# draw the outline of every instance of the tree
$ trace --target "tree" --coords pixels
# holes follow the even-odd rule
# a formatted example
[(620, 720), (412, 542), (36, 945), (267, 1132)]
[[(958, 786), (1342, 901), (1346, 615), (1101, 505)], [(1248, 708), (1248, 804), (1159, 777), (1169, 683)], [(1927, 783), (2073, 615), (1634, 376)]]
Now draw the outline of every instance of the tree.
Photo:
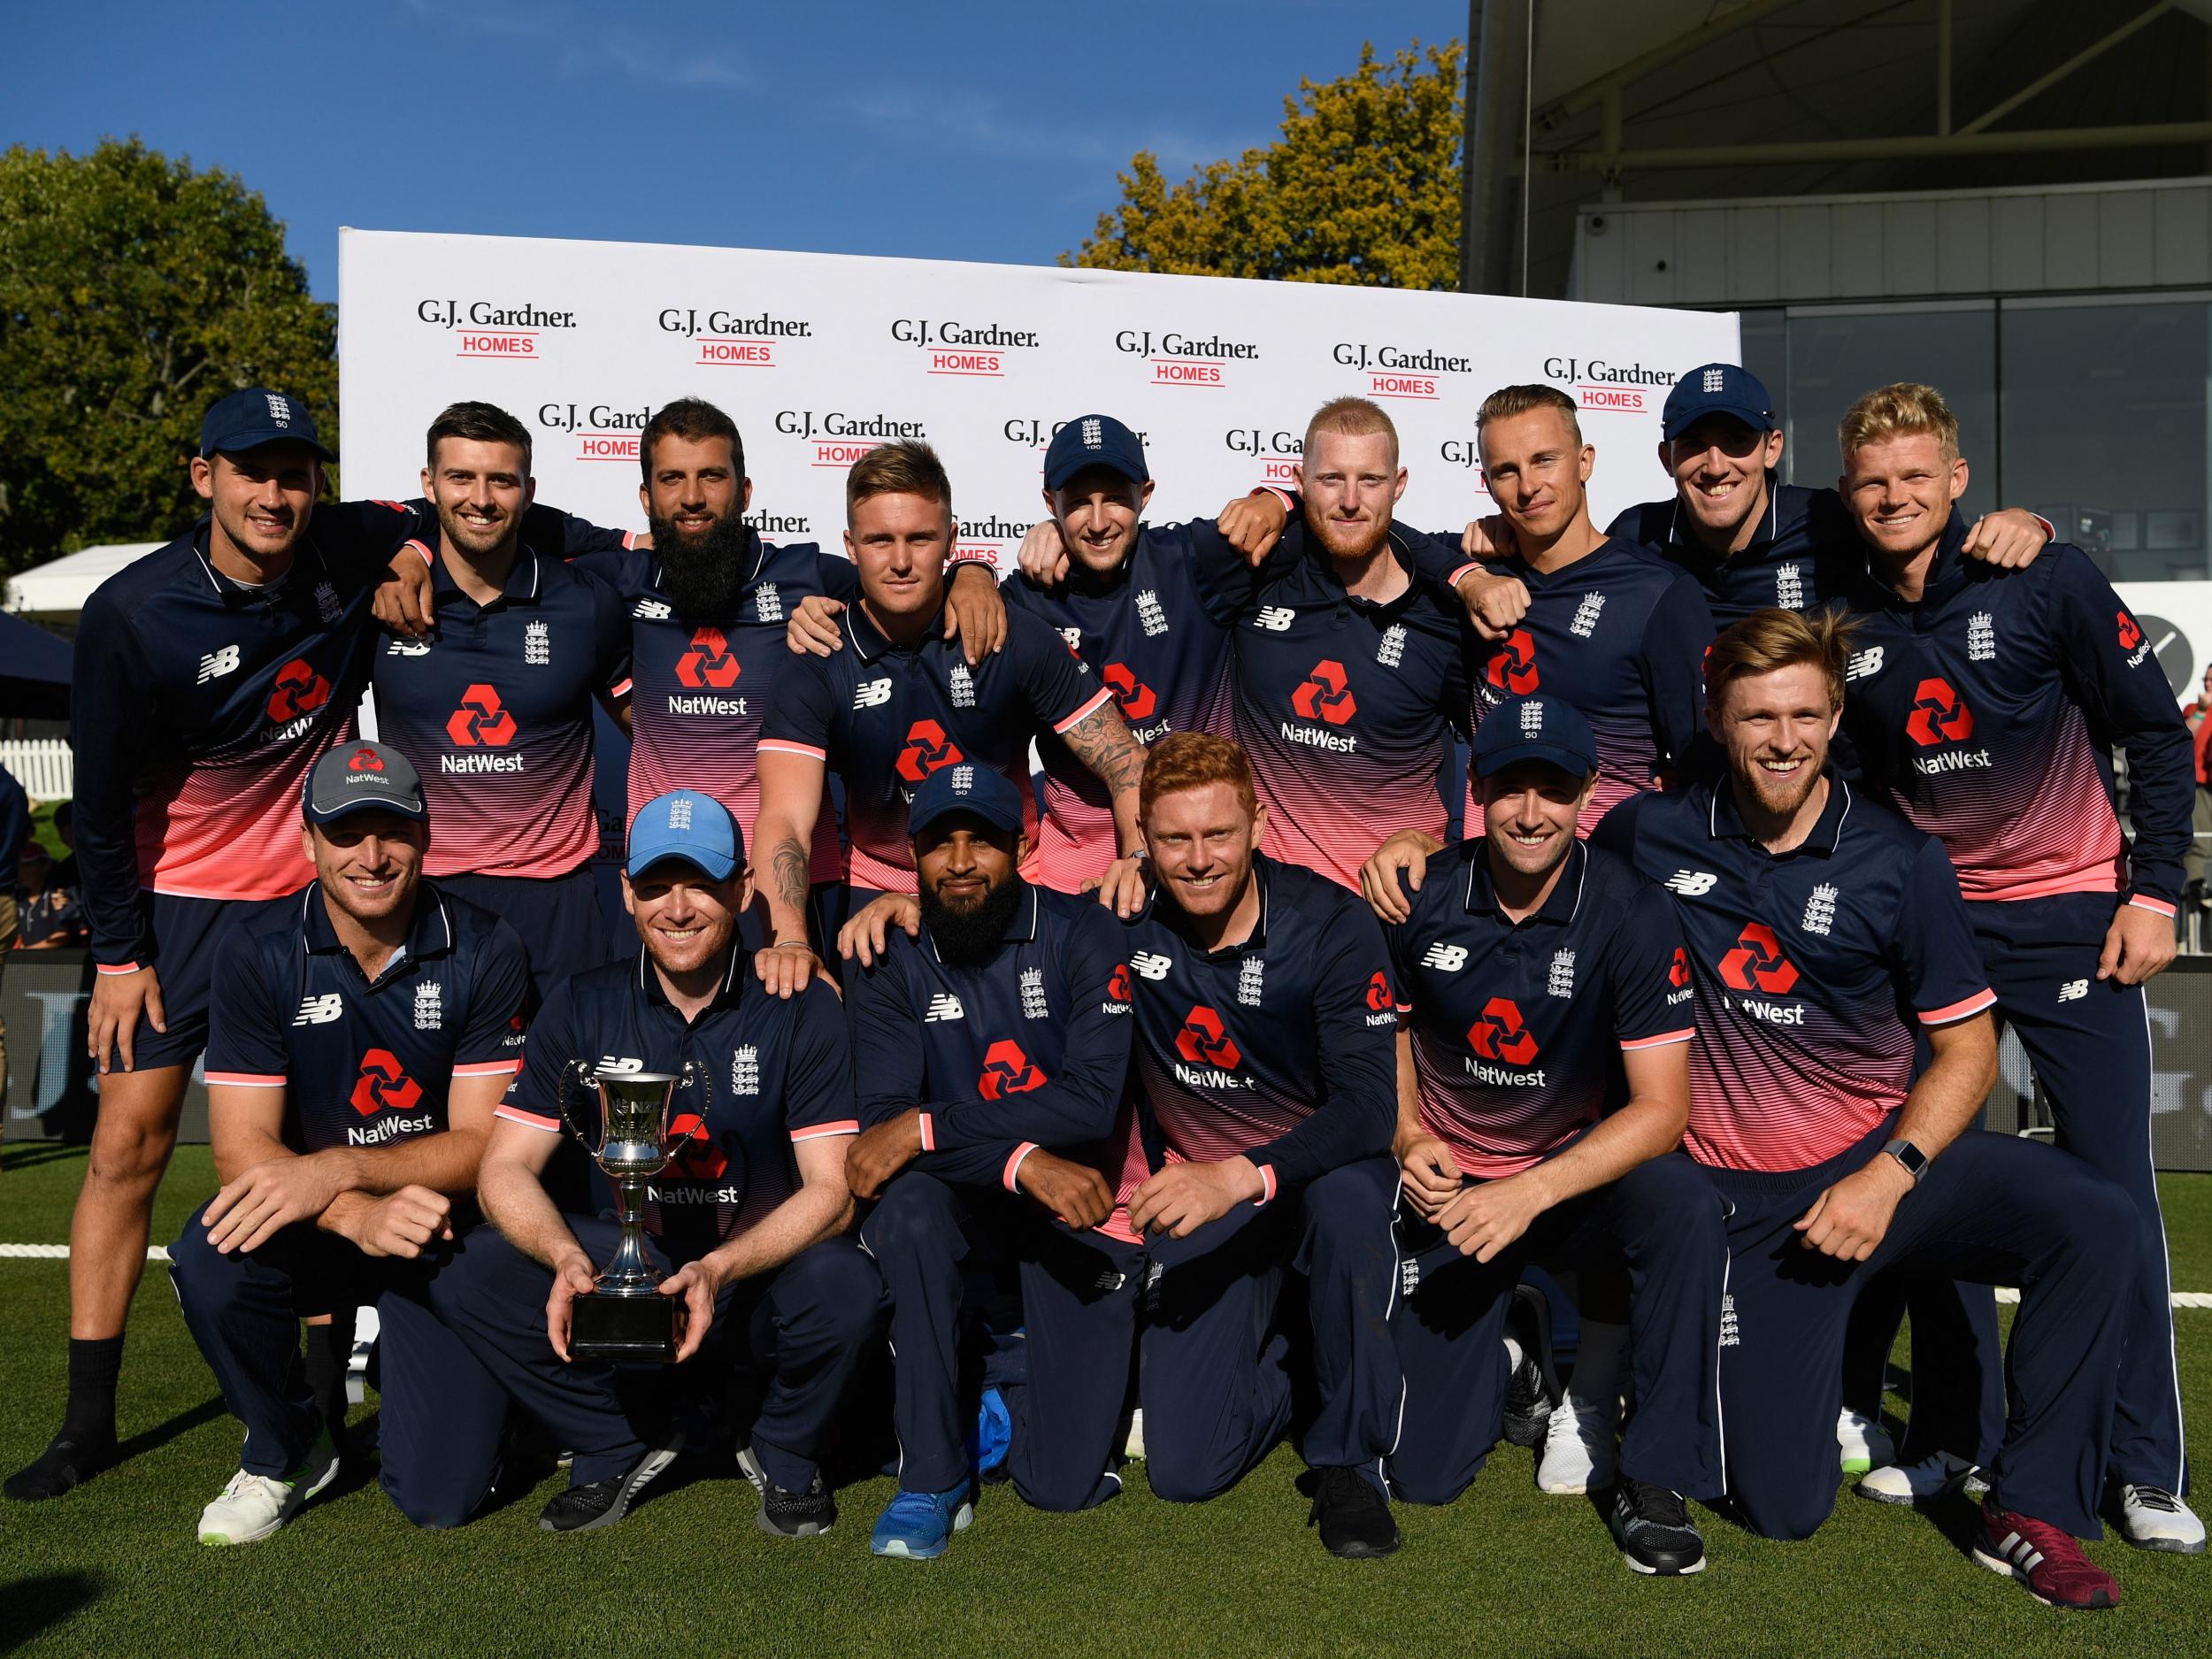
[(1461, 220), (1462, 47), (1457, 42), (1425, 50), (1417, 42), (1383, 65), (1366, 44), (1356, 73), (1322, 85), (1302, 79), (1296, 96), (1286, 99), (1281, 140), (1195, 169), (1183, 183), (1169, 187), (1153, 152), (1140, 152), (1120, 179), (1123, 199), (1076, 252), (1060, 256), (1061, 265), (1096, 268), (1437, 289), (1455, 288)]
[(265, 382), (303, 396), (334, 449), (335, 309), (310, 296), (305, 269), (286, 252), (282, 226), (235, 176), (167, 159), (137, 142), (106, 141), (81, 157), (15, 147), (0, 155), (0, 572), (12, 572), (93, 542), (167, 538), (186, 529), (203, 511), (186, 471), (205, 407), (224, 392)]

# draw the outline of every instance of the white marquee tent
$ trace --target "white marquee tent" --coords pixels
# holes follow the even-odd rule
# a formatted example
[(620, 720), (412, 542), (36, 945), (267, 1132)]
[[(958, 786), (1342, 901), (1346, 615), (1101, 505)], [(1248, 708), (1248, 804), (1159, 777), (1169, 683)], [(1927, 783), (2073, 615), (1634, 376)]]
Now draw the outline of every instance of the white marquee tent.
[(23, 572), (7, 581), (5, 594), (5, 610), (34, 618), (74, 618), (92, 591), (105, 579), (165, 543), (150, 542), (94, 546)]

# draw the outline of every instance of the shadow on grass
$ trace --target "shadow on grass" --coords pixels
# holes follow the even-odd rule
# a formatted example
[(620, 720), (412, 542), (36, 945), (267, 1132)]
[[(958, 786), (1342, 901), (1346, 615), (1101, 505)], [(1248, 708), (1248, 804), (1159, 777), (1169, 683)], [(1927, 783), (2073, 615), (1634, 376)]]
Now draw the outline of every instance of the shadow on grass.
[(105, 1589), (101, 1576), (83, 1571), (33, 1576), (0, 1584), (0, 1652), (12, 1651), (42, 1631), (71, 1617), (96, 1599)]
[(81, 1141), (38, 1141), (6, 1147), (0, 1154), (0, 1171), (13, 1171), (65, 1160), (83, 1160), (88, 1155), (88, 1145)]
[(224, 1415), (226, 1409), (219, 1395), (209, 1399), (149, 1429), (143, 1430), (119, 1444), (115, 1461), (121, 1462), (151, 1451)]

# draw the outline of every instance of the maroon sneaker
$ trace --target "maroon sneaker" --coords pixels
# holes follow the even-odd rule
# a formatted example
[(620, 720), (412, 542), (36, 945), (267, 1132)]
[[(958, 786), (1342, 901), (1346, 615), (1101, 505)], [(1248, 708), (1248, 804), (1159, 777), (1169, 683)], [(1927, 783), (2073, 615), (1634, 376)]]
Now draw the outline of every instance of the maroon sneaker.
[(1975, 1560), (1990, 1570), (2010, 1577), (2047, 1605), (2070, 1609), (2108, 1609), (2119, 1604), (2119, 1589), (2111, 1577), (2085, 1556), (2074, 1537), (2056, 1526), (1998, 1507), (1993, 1499), (1984, 1499), (1973, 1553)]

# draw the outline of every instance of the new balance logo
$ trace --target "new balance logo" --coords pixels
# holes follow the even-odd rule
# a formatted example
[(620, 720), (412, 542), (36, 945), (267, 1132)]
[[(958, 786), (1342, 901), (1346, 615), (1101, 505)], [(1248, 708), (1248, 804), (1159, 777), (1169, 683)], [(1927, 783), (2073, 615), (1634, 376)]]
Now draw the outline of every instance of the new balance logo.
[(1280, 633), (1290, 631), (1295, 618), (1295, 611), (1288, 607), (1263, 607), (1254, 617), (1254, 626), (1263, 630)]
[(1157, 981), (1164, 979), (1172, 964), (1171, 959), (1163, 955), (1139, 952), (1133, 955), (1129, 964), (1140, 976), (1149, 980)]
[(960, 998), (956, 995), (939, 993), (932, 995), (923, 1016), (926, 1024), (964, 1019), (964, 1009)]
[(1439, 942), (1431, 945), (1420, 960), (1419, 965), (1449, 972), (1461, 972), (1469, 956), (1468, 949), (1455, 945)]
[(592, 1069), (596, 1073), (618, 1076), (644, 1071), (645, 1066), (642, 1058), (606, 1055), (601, 1056)]
[(887, 677), (862, 682), (856, 686), (852, 706), (856, 710), (879, 706), (888, 702), (892, 693), (892, 681)]
[(232, 644), (200, 657), (196, 684), (202, 684), (233, 672), (239, 667), (241, 659), (239, 645)]
[(430, 655), (431, 646), (427, 641), (415, 641), (395, 635), (388, 646), (386, 655), (391, 657), (421, 657)]
[(338, 993), (304, 998), (292, 1024), (296, 1026), (332, 1023), (339, 1019), (342, 1013), (342, 998)]
[(1870, 677), (1880, 671), (1884, 665), (1884, 648), (1877, 646), (1852, 654), (1847, 660), (1846, 675), (1847, 682)]
[(667, 619), (672, 615), (672, 607), (664, 602), (648, 598), (641, 598), (634, 604), (633, 616), (638, 619), (655, 620)]
[(1663, 884), (1668, 889), (1686, 896), (1701, 896), (1711, 891), (1717, 882), (1717, 876), (1711, 872), (1682, 869), (1667, 878)]
[(2086, 999), (2090, 981), (2085, 978), (2064, 982), (2059, 987), (2056, 1000), (2061, 1002)]

